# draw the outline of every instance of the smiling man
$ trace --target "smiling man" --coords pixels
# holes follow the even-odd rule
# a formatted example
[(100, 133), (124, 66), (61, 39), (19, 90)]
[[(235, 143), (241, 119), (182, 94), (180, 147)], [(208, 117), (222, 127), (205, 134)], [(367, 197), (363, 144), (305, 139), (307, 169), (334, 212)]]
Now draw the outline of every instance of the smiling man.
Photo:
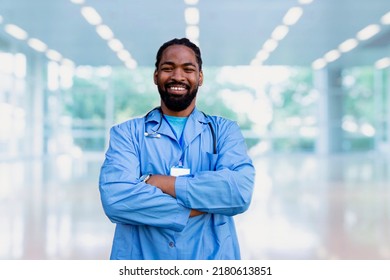
[(161, 107), (166, 110), (170, 110), (170, 115), (181, 116), (188, 116), (195, 106), (195, 99), (198, 91), (198, 87), (202, 85), (203, 79), (203, 74), (201, 67), (200, 53), (194, 56), (194, 51), (186, 46), (184, 45), (172, 45), (169, 47), (163, 48), (157, 53), (156, 69), (154, 75), (154, 81), (158, 88), (162, 102)]
[(170, 40), (162, 45), (157, 53), (154, 76), (154, 80), (160, 94), (161, 106), (152, 110), (143, 117), (130, 120), (113, 127), (110, 133), (110, 143), (101, 171), (99, 184), (103, 208), (111, 221), (116, 224), (116, 228), (111, 255), (112, 259), (240, 259), (240, 251), (233, 216), (242, 213), (248, 209), (252, 197), (255, 171), (251, 160), (248, 156), (245, 141), (236, 123), (221, 117), (207, 115), (196, 108), (196, 100), (198, 89), (203, 83), (202, 60), (199, 48), (187, 38)]

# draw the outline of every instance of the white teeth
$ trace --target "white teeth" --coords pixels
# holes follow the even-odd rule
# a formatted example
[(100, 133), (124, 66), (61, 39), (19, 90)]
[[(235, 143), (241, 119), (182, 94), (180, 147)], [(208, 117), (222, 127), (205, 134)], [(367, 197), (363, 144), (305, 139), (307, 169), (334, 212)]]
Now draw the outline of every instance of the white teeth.
[(177, 91), (182, 91), (186, 89), (183, 87), (171, 87), (171, 89)]

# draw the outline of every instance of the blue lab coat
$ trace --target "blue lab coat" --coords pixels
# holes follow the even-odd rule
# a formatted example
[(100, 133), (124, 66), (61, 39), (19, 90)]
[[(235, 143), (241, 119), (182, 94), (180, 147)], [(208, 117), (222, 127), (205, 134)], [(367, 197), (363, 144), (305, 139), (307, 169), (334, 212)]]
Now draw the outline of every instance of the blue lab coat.
[[(112, 127), (110, 134), (110, 143), (101, 170), (99, 184), (102, 203), (105, 213), (116, 226), (111, 255), (111, 259), (240, 259), (240, 251), (234, 223), (233, 216), (242, 213), (248, 209), (252, 196), (255, 171), (247, 152), (245, 141), (236, 123), (221, 117), (205, 115), (195, 108), (188, 118), (181, 139), (177, 139), (170, 126), (161, 115), (161, 110), (152, 110), (146, 117), (133, 119)], [(182, 161), (183, 168), (190, 169), (190, 175), (177, 177), (175, 182), (176, 198), (164, 193), (159, 189), (140, 180), (141, 175), (149, 173), (169, 175), (171, 167), (176, 166)], [(216, 138), (217, 154), (213, 154), (213, 135), (208, 123), (211, 122)], [(206, 214), (189, 218), (191, 208), (206, 212)]]

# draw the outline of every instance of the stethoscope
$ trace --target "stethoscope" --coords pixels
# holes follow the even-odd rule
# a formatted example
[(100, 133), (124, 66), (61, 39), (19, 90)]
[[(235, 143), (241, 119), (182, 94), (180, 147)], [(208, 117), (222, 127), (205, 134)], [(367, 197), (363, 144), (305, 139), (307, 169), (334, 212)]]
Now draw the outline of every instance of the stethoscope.
[[(151, 132), (150, 133), (145, 131), (144, 135), (146, 136), (144, 137), (155, 138), (161, 138), (161, 134), (158, 132), (162, 124), (163, 117), (163, 113), (161, 109), (161, 107), (156, 107), (147, 113), (144, 118), (146, 119), (152, 111), (157, 110), (159, 110), (160, 114), (160, 120), (158, 128), (155, 131)], [(212, 122), (208, 122), (212, 136), (213, 140), (213, 154), (217, 154), (216, 141), (216, 137), (215, 132), (211, 123)], [(202, 112), (206, 118), (208, 118), (208, 114), (207, 116), (204, 112)]]
[[(146, 136), (144, 137), (156, 138), (160, 138), (161, 136), (161, 135), (158, 131), (162, 125), (163, 113), (161, 109), (161, 107), (156, 107), (147, 113), (144, 118), (146, 119), (152, 111), (157, 110), (159, 110), (160, 114), (160, 120), (158, 128), (154, 131), (150, 133), (145, 131), (144, 135)], [(146, 131), (146, 128), (145, 129)]]

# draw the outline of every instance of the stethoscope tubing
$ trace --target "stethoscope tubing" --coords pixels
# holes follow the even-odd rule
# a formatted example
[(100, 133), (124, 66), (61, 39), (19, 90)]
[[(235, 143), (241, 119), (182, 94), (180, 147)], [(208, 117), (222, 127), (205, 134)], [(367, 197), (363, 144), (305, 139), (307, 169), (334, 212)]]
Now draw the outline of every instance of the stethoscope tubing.
[[(158, 132), (162, 124), (163, 117), (163, 113), (161, 109), (161, 107), (156, 107), (147, 113), (144, 118), (146, 119), (152, 111), (157, 110), (159, 110), (160, 114), (160, 120), (158, 128), (154, 131), (150, 133), (146, 131), (146, 127), (145, 130), (145, 134), (144, 132), (145, 137), (157, 138), (161, 138), (161, 134), (159, 133)], [(216, 139), (216, 135), (213, 127), (211, 123), (212, 122), (208, 122), (208, 125), (210, 129), (212, 135), (213, 143), (213, 154), (217, 154)], [(204, 112), (202, 112), (206, 118), (208, 118), (208, 114), (207, 116)]]

